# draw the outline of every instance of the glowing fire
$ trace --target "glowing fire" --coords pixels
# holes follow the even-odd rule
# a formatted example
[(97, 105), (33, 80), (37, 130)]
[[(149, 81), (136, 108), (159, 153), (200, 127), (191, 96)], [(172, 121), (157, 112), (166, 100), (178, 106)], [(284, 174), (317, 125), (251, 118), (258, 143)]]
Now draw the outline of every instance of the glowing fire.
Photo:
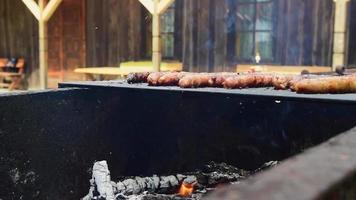
[(185, 197), (191, 196), (194, 190), (194, 187), (196, 183), (189, 184), (185, 183), (182, 183), (182, 184), (179, 191), (179, 195)]

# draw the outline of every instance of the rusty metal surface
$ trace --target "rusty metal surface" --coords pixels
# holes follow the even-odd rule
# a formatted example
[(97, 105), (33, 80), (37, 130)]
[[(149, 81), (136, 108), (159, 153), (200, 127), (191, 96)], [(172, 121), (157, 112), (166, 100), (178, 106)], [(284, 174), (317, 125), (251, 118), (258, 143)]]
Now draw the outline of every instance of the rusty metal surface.
[(356, 183), (355, 179), (356, 171), (356, 128), (333, 138), (328, 141), (301, 154), (295, 157), (288, 159), (278, 166), (263, 173), (259, 174), (244, 182), (218, 191), (209, 196), (206, 200), (229, 199), (229, 200), (240, 199), (247, 200), (251, 199), (256, 200), (300, 200), (323, 199), (352, 199), (356, 196), (355, 189)]

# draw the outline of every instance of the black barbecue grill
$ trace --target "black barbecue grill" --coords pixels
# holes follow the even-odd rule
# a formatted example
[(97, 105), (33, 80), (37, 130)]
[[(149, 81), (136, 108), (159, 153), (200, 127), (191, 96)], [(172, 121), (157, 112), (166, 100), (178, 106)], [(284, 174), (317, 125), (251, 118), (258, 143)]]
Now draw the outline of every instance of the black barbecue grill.
[(1, 149), (0, 154), (0, 174), (5, 177), (1, 183), (3, 189), (0, 193), (5, 198), (17, 198), (22, 195), (27, 198), (68, 199), (77, 199), (84, 196), (88, 191), (91, 174), (90, 170), (94, 162), (100, 160), (107, 160), (111, 170), (112, 177), (160, 174), (171, 174), (193, 170), (210, 161), (223, 162), (245, 169), (255, 169), (267, 161), (284, 159), (301, 152), (307, 148), (320, 143), (336, 135), (356, 126), (356, 94), (320, 95), (310, 95), (298, 94), (288, 91), (277, 91), (267, 88), (232, 90), (214, 88), (182, 89), (175, 87), (150, 87), (145, 84), (127, 84), (121, 81), (95, 82), (62, 83), (59, 90), (0, 96), (0, 110), (1, 115), (0, 128)]

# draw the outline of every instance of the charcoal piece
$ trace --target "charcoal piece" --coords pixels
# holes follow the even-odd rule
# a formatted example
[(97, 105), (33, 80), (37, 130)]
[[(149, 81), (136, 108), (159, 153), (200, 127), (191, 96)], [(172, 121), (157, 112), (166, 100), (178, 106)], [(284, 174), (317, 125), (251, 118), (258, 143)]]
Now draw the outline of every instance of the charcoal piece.
[(141, 190), (145, 191), (147, 188), (146, 181), (145, 183), (145, 178), (137, 177), (135, 177), (135, 179), (141, 189)]
[(187, 177), (186, 175), (178, 174), (176, 176), (178, 180), (178, 182), (182, 183), (181, 182)]
[(146, 190), (151, 193), (153, 193), (158, 188), (159, 180), (157, 186), (157, 188), (154, 182), (154, 179), (151, 177), (146, 177), (145, 180), (146, 186)]
[(197, 183), (197, 179), (196, 176), (189, 175), (191, 176), (187, 176), (183, 181), (183, 183), (191, 185)]
[(200, 195), (195, 195), (195, 196), (191, 198), (187, 197), (183, 197), (175, 195), (159, 194), (146, 194), (148, 195), (143, 195), (134, 199), (131, 200), (200, 200), (202, 199)]
[(126, 189), (126, 187), (124, 183), (120, 182), (119, 181), (116, 185), (117, 188), (116, 188), (119, 194), (120, 193), (121, 193), (125, 191)]
[(167, 194), (165, 193), (168, 193), (170, 190), (169, 191), (170, 187), (170, 179), (168, 177), (163, 176), (159, 178), (161, 179), (160, 180), (159, 184), (160, 182), (159, 193)]
[(248, 175), (249, 172), (246, 171), (233, 166), (229, 165), (225, 163), (219, 163), (211, 162), (205, 166), (203, 170), (204, 173), (218, 172), (222, 173), (233, 174), (239, 174), (243, 176)]
[(209, 191), (205, 188), (199, 190), (195, 190), (196, 193), (203, 194), (205, 194)]
[(116, 195), (116, 199), (114, 200), (127, 200), (128, 197), (127, 196), (122, 194), (123, 193), (118, 193), (120, 194)]
[(156, 195), (152, 194), (150, 194), (142, 196), (139, 200), (175, 200), (174, 197), (168, 195), (154, 194)]
[(118, 187), (116, 183), (112, 181), (111, 180), (111, 184), (113, 189), (113, 193), (116, 194), (119, 192), (118, 189)]
[(127, 179), (123, 181), (124, 186), (125, 184), (126, 189), (124, 193), (125, 195), (138, 194), (141, 192), (141, 189), (139, 185), (136, 180), (132, 179)]
[(203, 195), (206, 193), (198, 193), (196, 194), (192, 194), (191, 198), (194, 199), (198, 200), (203, 199)]
[(209, 180), (209, 175), (199, 172), (197, 173), (196, 173), (197, 185), (198, 188), (205, 188), (206, 185), (207, 187)]
[(152, 178), (156, 189), (158, 189), (160, 185), (160, 180), (158, 176), (156, 175), (155, 174)]
[(139, 193), (143, 192), (143, 188), (141, 188), (139, 184), (138, 184), (136, 180), (133, 184), (133, 194), (141, 194)]
[(257, 172), (265, 170), (269, 168), (274, 167), (280, 163), (277, 161), (270, 161), (265, 163), (261, 166), (261, 167), (256, 170), (255, 171), (256, 174)]
[(170, 186), (173, 187), (178, 187), (179, 186), (179, 182), (177, 178), (175, 176), (172, 175), (167, 177), (169, 180)]
[(213, 172), (212, 174), (211, 172), (208, 181), (208, 185), (210, 186), (214, 186), (223, 183), (227, 183), (237, 181), (240, 176), (238, 174), (236, 175), (222, 174), (217, 172)]

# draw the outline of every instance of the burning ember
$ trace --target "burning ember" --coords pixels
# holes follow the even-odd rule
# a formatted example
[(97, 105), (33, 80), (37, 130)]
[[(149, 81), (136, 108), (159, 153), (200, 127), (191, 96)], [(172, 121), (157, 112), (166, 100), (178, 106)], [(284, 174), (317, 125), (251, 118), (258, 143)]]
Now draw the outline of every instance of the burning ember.
[(194, 191), (194, 187), (197, 183), (196, 181), (192, 183), (188, 183), (185, 179), (182, 184), (180, 188), (178, 194), (183, 197), (188, 197), (192, 195)]

